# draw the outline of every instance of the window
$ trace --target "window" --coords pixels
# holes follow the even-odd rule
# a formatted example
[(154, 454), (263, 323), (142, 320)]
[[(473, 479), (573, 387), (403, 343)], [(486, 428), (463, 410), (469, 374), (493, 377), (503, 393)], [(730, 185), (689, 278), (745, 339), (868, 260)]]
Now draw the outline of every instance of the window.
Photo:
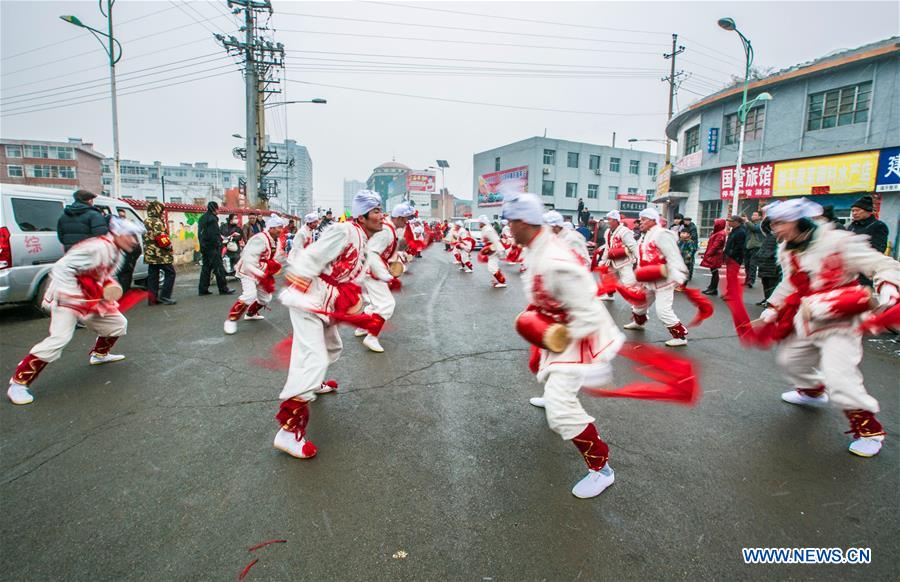
[(652, 199), (655, 194), (655, 190), (653, 189), (647, 189), (645, 192), (648, 199)]
[(55, 232), (58, 220), (63, 211), (63, 202), (55, 201), (11, 198), (12, 207), (16, 222), (21, 230), (25, 232)]
[(555, 150), (545, 149), (543, 151), (543, 165), (555, 165)]
[(195, 178), (200, 179), (204, 179), (205, 177), (205, 173), (203, 172), (195, 172)]
[(19, 165), (7, 165), (7, 177), (24, 177), (24, 170), (23, 166)]
[(102, 184), (105, 185), (111, 185), (112, 183), (112, 179), (110, 178), (104, 178), (106, 177), (102, 178)]
[(629, 160), (629, 173), (633, 175), (639, 175), (640, 171), (640, 164), (639, 160)]
[(699, 151), (700, 143), (699, 135), (700, 131), (700, 127), (699, 124), (685, 131), (684, 136), (684, 154), (685, 156)]
[(807, 125), (807, 131), (812, 131), (868, 121), (872, 83), (867, 82), (856, 85), (810, 95), (809, 102)]
[(565, 196), (568, 198), (573, 198), (577, 197), (577, 183), (566, 182), (566, 191)]
[(76, 179), (76, 171), (74, 166), (35, 165), (26, 165), (26, 176), (33, 178), (51, 178)]
[(171, 203), (182, 203), (182, 198), (180, 197), (171, 197), (170, 200)]
[(158, 200), (157, 196), (149, 195), (148, 194), (145, 198), (145, 200), (149, 202), (152, 201), (156, 201)]
[(542, 185), (542, 196), (554, 196), (554, 181), (543, 180)]
[(5, 147), (6, 153), (6, 157), (11, 158), (22, 158), (22, 147), (18, 145), (7, 145)]
[(587, 197), (590, 199), (598, 199), (598, 190), (599, 186), (595, 184), (589, 184), (587, 188)]
[(601, 159), (601, 155), (590, 155), (589, 160), (589, 169), (594, 170), (600, 169)]
[(24, 157), (29, 158), (49, 158), (49, 150), (47, 146), (25, 145), (24, 148)]
[(575, 152), (568, 152), (567, 157), (567, 167), (572, 168), (577, 168), (579, 160), (579, 154)]
[(655, 179), (658, 173), (658, 164), (655, 162), (648, 162), (648, 170), (647, 174)]
[(60, 146), (49, 146), (49, 158), (53, 159), (68, 160), (74, 160), (74, 149), (70, 147)]
[(617, 186), (609, 186), (608, 189), (608, 196), (610, 200), (615, 200), (619, 192), (619, 187)]
[(620, 158), (614, 157), (610, 157), (609, 171), (614, 172), (620, 172)]
[[(745, 140), (752, 140), (761, 139), (765, 120), (765, 110), (762, 106), (758, 106), (749, 111), (746, 118)], [(726, 115), (724, 122), (725, 130), (724, 144), (728, 146), (739, 142), (740, 136), (740, 126), (737, 113)]]
[(722, 211), (722, 200), (706, 201), (700, 203), (701, 209), (700, 215), (699, 238), (707, 238), (711, 235), (715, 219), (719, 218)]
[(501, 159), (500, 157), (496, 157), (494, 161), (494, 169), (495, 171), (499, 171), (501, 166)]
[(627, 191), (628, 194), (637, 194), (638, 192), (638, 188), (628, 188)]

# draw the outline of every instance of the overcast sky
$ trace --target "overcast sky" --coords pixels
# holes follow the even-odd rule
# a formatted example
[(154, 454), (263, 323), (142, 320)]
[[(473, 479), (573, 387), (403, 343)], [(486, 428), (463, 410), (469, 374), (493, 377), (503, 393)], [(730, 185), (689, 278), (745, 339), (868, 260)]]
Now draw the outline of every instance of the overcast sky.
[[(719, 16), (732, 16), (754, 45), (757, 66), (779, 68), (898, 34), (899, 2), (405, 2), (401, 3), (276, 1), (270, 22), (274, 38), (288, 49), (283, 99), (327, 98), (328, 105), (302, 104), (273, 109), (266, 123), (271, 138), (280, 142), (286, 136), (308, 146), (313, 161), (315, 199), (322, 206), (340, 205), (343, 178), (365, 180), (374, 167), (393, 158), (414, 168), (425, 168), (439, 158), (448, 159), (447, 185), (458, 197), (471, 198), (473, 153), (536, 135), (608, 145), (616, 131), (618, 146), (631, 137), (661, 139), (666, 112), (668, 63), (660, 56), (671, 48), (672, 32), (686, 48), (677, 65), (687, 74), (676, 103), (681, 108), (742, 72), (743, 54), (738, 37), (715, 26)], [(226, 57), (211, 32), (236, 33), (238, 25), (223, 2), (117, 1), (114, 11), (117, 37), (125, 48), (118, 68), (121, 157), (168, 163), (204, 161), (223, 167), (242, 168), (230, 151), (240, 143), (230, 135), (244, 132), (244, 87), (235, 60)], [(72, 13), (91, 26), (106, 28), (95, 1), (1, 1), (0, 100), (3, 137), (57, 140), (80, 136), (108, 156), (113, 153), (105, 52), (89, 34), (57, 18)], [(445, 101), (439, 99), (495, 104), (501, 107)], [(642, 148), (662, 152), (660, 145), (649, 143)]]

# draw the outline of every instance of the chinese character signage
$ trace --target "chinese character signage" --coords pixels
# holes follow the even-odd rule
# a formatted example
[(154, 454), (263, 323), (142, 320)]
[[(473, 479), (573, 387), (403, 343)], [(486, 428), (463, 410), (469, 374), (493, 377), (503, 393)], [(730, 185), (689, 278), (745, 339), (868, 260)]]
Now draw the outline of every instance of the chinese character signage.
[(435, 174), (428, 172), (409, 172), (406, 176), (407, 192), (435, 192)]
[(669, 164), (664, 166), (657, 176), (657, 187), (656, 192), (657, 196), (664, 196), (670, 191), (670, 185), (672, 166)]
[(691, 154), (686, 155), (680, 158), (675, 164), (676, 169), (683, 171), (699, 167), (702, 162), (702, 151), (699, 150)]
[(626, 193), (622, 194), (616, 194), (616, 200), (620, 201), (637, 202), (642, 202), (646, 201), (646, 195), (639, 193)]
[(710, 128), (708, 131), (708, 142), (707, 153), (718, 153), (719, 133), (719, 128)]
[(638, 202), (621, 201), (619, 204), (619, 210), (624, 211), (638, 212), (645, 209), (648, 203), (644, 202)]
[(502, 205), (503, 194), (500, 190), (502, 185), (502, 191), (526, 192), (528, 182), (528, 166), (522, 166), (481, 175), (478, 179), (478, 206), (497, 206)]
[[(767, 198), (773, 196), (773, 178), (775, 171), (775, 164), (770, 163), (743, 165), (741, 171), (742, 179), (740, 183), (740, 199), (755, 198)], [(720, 185), (720, 197), (724, 200), (733, 198), (736, 181), (736, 167), (721, 168)]]
[(782, 162), (776, 163), (773, 195), (777, 197), (809, 195), (824, 191), (826, 186), (828, 194), (841, 194), (861, 192), (870, 192), (874, 191), (879, 159), (879, 151), (859, 153)]
[(900, 147), (881, 150), (878, 165), (875, 192), (900, 192)]

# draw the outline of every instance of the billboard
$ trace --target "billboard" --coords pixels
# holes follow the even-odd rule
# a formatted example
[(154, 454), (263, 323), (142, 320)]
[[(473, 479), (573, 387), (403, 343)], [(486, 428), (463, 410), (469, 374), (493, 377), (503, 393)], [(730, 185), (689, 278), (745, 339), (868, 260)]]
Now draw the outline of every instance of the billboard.
[[(740, 194), (740, 199), (757, 198), (768, 198), (773, 196), (773, 180), (775, 164), (771, 163), (741, 165)], [(721, 168), (720, 181), (720, 197), (724, 200), (733, 198), (736, 181), (736, 167)]]
[(646, 195), (639, 193), (621, 193), (615, 195), (616, 201), (639, 202), (646, 202)]
[(900, 147), (895, 147), (881, 150), (879, 159), (875, 192), (900, 192)]
[(781, 162), (776, 163), (773, 193), (775, 197), (800, 196), (815, 194), (841, 194), (861, 192), (870, 192), (874, 190), (878, 165), (879, 151), (866, 152)]
[(513, 168), (490, 173), (479, 176), (478, 181), (478, 189), (477, 202), (478, 206), (498, 206), (502, 204), (502, 194), (498, 190), (502, 183), (508, 183), (503, 187), (511, 191), (524, 192), (527, 190), (528, 176), (528, 166), (522, 166)]
[(408, 192), (426, 192), (430, 193), (435, 191), (435, 173), (424, 171), (409, 171), (406, 176), (406, 187)]

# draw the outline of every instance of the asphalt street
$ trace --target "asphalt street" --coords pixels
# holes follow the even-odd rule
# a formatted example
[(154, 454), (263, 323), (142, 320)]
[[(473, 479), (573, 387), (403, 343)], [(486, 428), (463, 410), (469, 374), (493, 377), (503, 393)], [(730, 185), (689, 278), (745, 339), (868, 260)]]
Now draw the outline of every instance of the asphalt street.
[[(433, 246), (405, 278), (396, 313), (383, 334), (384, 355), (367, 352), (349, 328), (342, 331), (346, 350), (331, 372), (342, 388), (313, 403), (309, 434), (320, 450), (316, 459), (298, 461), (272, 448), (277, 398), (287, 372), (254, 363), (291, 331), (287, 309), (276, 303), (265, 321), (241, 322), (237, 336), (223, 336), (222, 324), (234, 297), (196, 296), (196, 274), (179, 278), (174, 307), (140, 305), (128, 313), (129, 333), (115, 348), (128, 359), (98, 368), (87, 365), (92, 334), (80, 329), (60, 361), (49, 366), (34, 386), (35, 404), (19, 407), (0, 402), (0, 580), (232, 580), (255, 558), (246, 580), (488, 580), (835, 579), (896, 580), (900, 574), (900, 467), (897, 345), (885, 340), (867, 341), (862, 367), (869, 391), (880, 400), (888, 438), (879, 457), (864, 460), (847, 453), (846, 421), (838, 410), (803, 410), (779, 401), (786, 386), (770, 353), (740, 348), (721, 300), (715, 317), (692, 331), (685, 353), (701, 365), (704, 396), (695, 408), (638, 401), (582, 397), (609, 445), (617, 482), (597, 499), (579, 501), (569, 490), (587, 471), (577, 449), (548, 430), (542, 412), (527, 403), (541, 389), (527, 369), (527, 345), (513, 331), (513, 318), (525, 305), (518, 274), (506, 266), (510, 288), (494, 291), (481, 263), (474, 274), (459, 273), (441, 248)], [(870, 565), (744, 565), (742, 547), (871, 547)], [(6, 375), (46, 332), (48, 320), (19, 308), (0, 311), (0, 369)], [(643, 338), (660, 345), (669, 335), (653, 317)], [(609, 308), (620, 325), (628, 321), (627, 305), (620, 298)], [(633, 380), (627, 361), (616, 363), (617, 382)], [(687, 320), (694, 313), (680, 297), (675, 308)], [(249, 552), (251, 546), (272, 539), (287, 540)], [(759, 301), (762, 291), (753, 289), (746, 302)]]

